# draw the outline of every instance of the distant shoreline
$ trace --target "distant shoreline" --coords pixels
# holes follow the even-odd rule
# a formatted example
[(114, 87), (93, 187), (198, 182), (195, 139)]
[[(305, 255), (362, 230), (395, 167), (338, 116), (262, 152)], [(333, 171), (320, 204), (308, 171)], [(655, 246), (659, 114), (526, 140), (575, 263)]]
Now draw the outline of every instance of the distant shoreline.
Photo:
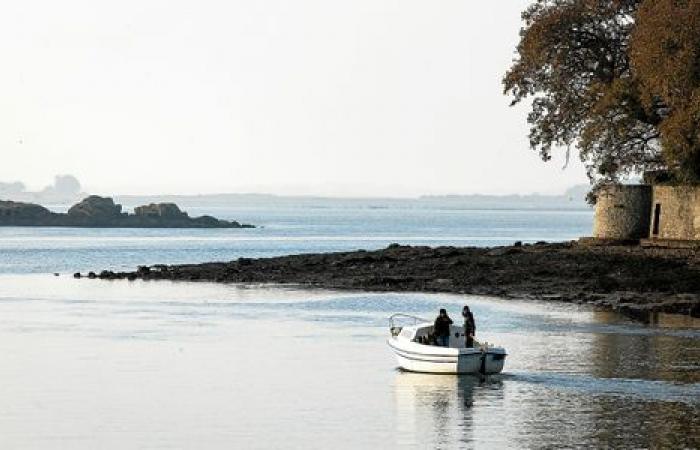
[(488, 248), (478, 247), (416, 247), (394, 244), (383, 250), (316, 254), (306, 254), (257, 259), (243, 258), (234, 261), (197, 264), (143, 266), (132, 272), (116, 272), (105, 270), (98, 274), (90, 272), (90, 277), (103, 279), (207, 281), (227, 283), (279, 283), (321, 288), (375, 291), (454, 293), (585, 304), (622, 313), (643, 321), (649, 321), (653, 313), (662, 312), (700, 317), (700, 263), (692, 249), (651, 249), (625, 245), (588, 246), (573, 242), (560, 243), (541, 243)]
[(584, 199), (585, 193), (577, 192), (570, 195), (459, 195), (404, 197), (351, 197), (289, 196), (265, 194), (218, 194), (196, 195), (115, 195), (115, 200), (125, 205), (132, 205), (155, 202), (173, 202), (188, 208), (203, 208), (240, 206), (244, 207), (257, 206), (262, 204), (280, 207), (330, 207), (341, 205), (348, 207), (375, 209), (434, 208), (452, 210), (543, 210), (592, 211), (591, 207)]

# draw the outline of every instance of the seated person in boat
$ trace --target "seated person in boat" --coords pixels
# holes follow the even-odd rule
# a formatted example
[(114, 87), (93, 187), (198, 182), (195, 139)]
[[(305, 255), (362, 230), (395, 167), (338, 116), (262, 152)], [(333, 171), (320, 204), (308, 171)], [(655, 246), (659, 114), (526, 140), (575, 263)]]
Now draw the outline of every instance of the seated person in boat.
[(446, 309), (440, 309), (439, 315), (436, 319), (434, 325), (434, 334), (436, 338), (438, 347), (439, 346), (447, 347), (449, 342), (450, 332), (450, 326), (453, 322), (447, 314)]
[(465, 305), (462, 311), (462, 313), (464, 320), (464, 324), (465, 346), (468, 348), (472, 348), (474, 345), (475, 327), (475, 323), (473, 315), (468, 305)]

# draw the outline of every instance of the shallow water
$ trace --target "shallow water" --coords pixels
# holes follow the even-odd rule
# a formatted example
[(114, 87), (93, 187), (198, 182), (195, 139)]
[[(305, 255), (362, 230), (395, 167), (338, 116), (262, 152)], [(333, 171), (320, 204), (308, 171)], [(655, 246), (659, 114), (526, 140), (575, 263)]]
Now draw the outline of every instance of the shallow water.
[(130, 270), (141, 264), (166, 264), (229, 260), (241, 257), (261, 257), (300, 253), (377, 249), (394, 242), (412, 245), (475, 245), (479, 246), (509, 244), (517, 240), (532, 242), (540, 240), (562, 241), (590, 233), (592, 218), (591, 210), (548, 211), (536, 210), (482, 210), (454, 209), (446, 206), (410, 207), (403, 203), (393, 204), (389, 201), (380, 209), (374, 202), (339, 202), (334, 208), (319, 200), (318, 206), (313, 203), (294, 206), (268, 205), (209, 208), (187, 208), (191, 215), (212, 214), (218, 217), (259, 225), (257, 229), (105, 229), (0, 227), (0, 273), (27, 273), (68, 272), (109, 269)]
[[(697, 321), (670, 316), (660, 317), (655, 326), (644, 326), (612, 314), (553, 303), (523, 302), (465, 296), (314, 291), (279, 287), (167, 282), (76, 280), (66, 275), (79, 270), (131, 269), (141, 264), (198, 262), (295, 253), (379, 248), (393, 242), (416, 245), (492, 245), (523, 241), (572, 239), (590, 232), (591, 211), (483, 210), (458, 209), (452, 205), (415, 208), (400, 204), (310, 202), (301, 205), (253, 205), (219, 208), (188, 208), (193, 215), (206, 213), (263, 226), (254, 230), (125, 230), (0, 228), (0, 448), (60, 449), (187, 448), (388, 448), (691, 447), (700, 447), (700, 327)], [(506, 346), (509, 354), (503, 375), (487, 378), (423, 375), (400, 372), (386, 344), (388, 315), (398, 311), (429, 317), (445, 305), (454, 317), (466, 301), (475, 313), (480, 339)]]
[[(201, 283), (102, 281), (35, 275), (0, 275), (0, 448), (92, 449), (153, 448), (432, 448), (646, 447), (700, 447), (700, 330), (689, 321), (671, 326), (643, 326), (615, 315), (564, 305), (450, 295), (352, 293)], [(388, 316), (397, 310), (431, 318), (444, 305), (454, 318), (467, 302), (475, 313), (480, 339), (506, 346), (509, 354), (503, 375), (486, 378), (413, 374), (399, 371), (386, 343)]]

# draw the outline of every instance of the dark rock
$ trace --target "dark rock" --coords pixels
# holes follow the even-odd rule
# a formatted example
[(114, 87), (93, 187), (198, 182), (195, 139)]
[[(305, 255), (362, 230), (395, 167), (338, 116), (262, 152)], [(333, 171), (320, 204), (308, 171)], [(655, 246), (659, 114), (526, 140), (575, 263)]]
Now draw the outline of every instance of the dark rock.
[(93, 279), (94, 279), (98, 276), (95, 273), (95, 272), (90, 271), (88, 274), (88, 278)]
[(77, 272), (73, 274), (73, 277), (78, 279), (81, 278), (81, 273), (79, 272)]
[(121, 206), (114, 203), (113, 199), (106, 197), (91, 195), (80, 202), (74, 205), (68, 210), (67, 214), (69, 217), (82, 218), (97, 218), (99, 219), (112, 218), (122, 215)]
[(690, 307), (690, 311), (689, 313), (691, 317), (696, 318), (700, 318), (700, 302), (697, 303)]
[(437, 248), (400, 246), (380, 250), (296, 255), (259, 259), (241, 258), (230, 262), (166, 266), (158, 265), (126, 274), (115, 274), (116, 278), (133, 278), (255, 283), (291, 283), (323, 288), (387, 291), (446, 292), (477, 295), (499, 295), (504, 297), (587, 304), (600, 309), (617, 310), (638, 320), (646, 320), (647, 312), (661, 312), (700, 315), (700, 259), (694, 251), (622, 246), (585, 246), (568, 243), (541, 244), (534, 246), (520, 246), (488, 248), (468, 247), (441, 247)]
[(491, 250), (486, 253), (490, 256), (503, 256), (516, 254), (522, 252), (522, 249), (518, 247), (498, 247)]
[(436, 256), (444, 258), (448, 258), (460, 255), (460, 253), (458, 249), (454, 247), (437, 247), (439, 248), (435, 249)]
[(52, 215), (51, 211), (37, 204), (8, 201), (0, 201), (0, 223), (6, 222), (10, 224), (15, 223), (21, 223), (24, 221), (40, 221), (45, 220)]
[(647, 308), (632, 304), (621, 304), (617, 309), (618, 312), (626, 316), (638, 321), (645, 323), (650, 323), (651, 317), (651, 311)]
[(522, 241), (517, 241), (512, 245), (515, 247), (522, 247), (523, 244)]
[(133, 210), (135, 215), (144, 217), (171, 218), (182, 219), (188, 217), (187, 213), (181, 211), (177, 205), (173, 203), (153, 203), (137, 207)]
[(39, 205), (24, 203), (0, 201), (0, 226), (49, 226), (135, 228), (253, 228), (253, 225), (247, 225), (234, 221), (220, 220), (210, 216), (190, 218), (187, 213), (182, 211), (174, 203), (162, 203), (140, 206), (135, 208), (135, 214), (129, 214), (122, 212), (122, 206), (114, 203), (111, 198), (92, 195), (72, 206), (66, 214), (54, 213)]

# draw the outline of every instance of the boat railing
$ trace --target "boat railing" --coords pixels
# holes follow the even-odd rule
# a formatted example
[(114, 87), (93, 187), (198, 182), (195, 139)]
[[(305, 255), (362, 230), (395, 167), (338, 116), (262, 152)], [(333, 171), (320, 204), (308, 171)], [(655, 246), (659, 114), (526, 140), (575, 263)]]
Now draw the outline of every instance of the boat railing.
[(412, 325), (415, 325), (419, 323), (424, 323), (429, 321), (423, 318), (416, 316), (408, 314), (402, 313), (395, 313), (389, 317), (390, 329), (392, 335), (397, 336), (400, 332), (403, 327), (399, 325), (396, 325), (396, 319), (412, 319), (413, 321)]

